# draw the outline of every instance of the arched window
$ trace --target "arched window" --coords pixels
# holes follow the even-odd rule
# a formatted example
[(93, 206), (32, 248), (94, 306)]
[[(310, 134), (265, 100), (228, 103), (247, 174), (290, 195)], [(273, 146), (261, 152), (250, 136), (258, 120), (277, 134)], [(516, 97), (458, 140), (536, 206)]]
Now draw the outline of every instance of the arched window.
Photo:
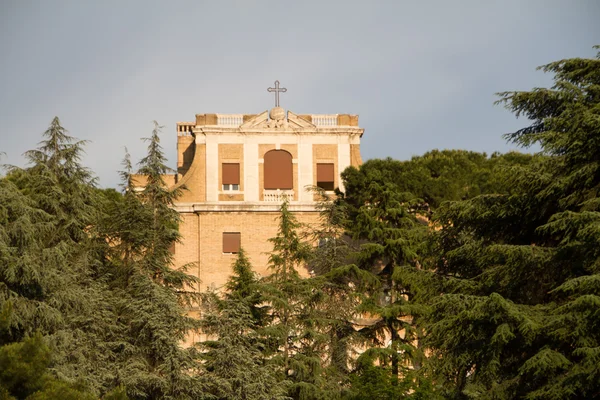
[(293, 167), (291, 154), (283, 150), (271, 150), (264, 155), (264, 189), (268, 190), (279, 189), (293, 189)]

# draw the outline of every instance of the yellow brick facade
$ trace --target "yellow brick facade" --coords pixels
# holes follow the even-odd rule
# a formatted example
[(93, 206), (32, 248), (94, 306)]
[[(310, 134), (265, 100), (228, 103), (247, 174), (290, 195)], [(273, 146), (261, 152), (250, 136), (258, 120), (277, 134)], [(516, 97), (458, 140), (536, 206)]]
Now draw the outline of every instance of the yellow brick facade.
[[(231, 273), (231, 266), (236, 258), (236, 254), (227, 254), (222, 252), (222, 237), (224, 232), (239, 232), (241, 236), (241, 245), (245, 250), (256, 272), (263, 277), (269, 274), (268, 263), (268, 253), (272, 251), (272, 245), (268, 239), (277, 236), (279, 212), (207, 212), (205, 213), (182, 213), (182, 222), (179, 228), (184, 240), (175, 246), (176, 268), (191, 263), (196, 264), (187, 271), (201, 280), (198, 290), (203, 291), (214, 289), (218, 289), (224, 285)], [(299, 212), (294, 214), (299, 222), (314, 226), (319, 223), (319, 215), (315, 212)], [(301, 271), (303, 275), (308, 275), (308, 271)]]
[[(223, 253), (223, 232), (240, 233), (241, 243), (257, 273), (263, 276), (269, 274), (268, 259), (272, 246), (268, 239), (277, 236), (279, 209), (283, 195), (289, 199), (289, 208), (301, 223), (313, 226), (319, 223), (319, 215), (313, 194), (306, 191), (306, 187), (317, 184), (316, 168), (318, 163), (334, 163), (335, 187), (341, 186), (340, 173), (349, 165), (358, 166), (361, 162), (359, 145), (363, 130), (358, 127), (358, 116), (345, 114), (323, 115), (298, 115), (278, 109), (259, 114), (237, 115), (211, 114), (197, 114), (194, 122), (177, 124), (178, 142), (177, 175), (170, 180), (171, 186), (186, 188), (175, 205), (181, 216), (180, 232), (183, 240), (175, 245), (175, 267), (189, 265), (188, 272), (202, 280), (195, 291), (218, 290), (227, 282), (236, 254)], [(293, 190), (264, 191), (264, 155), (271, 150), (284, 150), (292, 155)], [(224, 191), (222, 187), (222, 163), (240, 163), (240, 185), (238, 191)]]

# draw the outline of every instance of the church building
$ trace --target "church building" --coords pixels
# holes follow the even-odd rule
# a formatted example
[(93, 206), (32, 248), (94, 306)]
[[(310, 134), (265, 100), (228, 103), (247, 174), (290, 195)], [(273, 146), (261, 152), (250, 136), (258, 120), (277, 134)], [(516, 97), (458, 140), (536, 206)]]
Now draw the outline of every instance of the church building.
[(194, 122), (177, 122), (177, 173), (169, 184), (187, 188), (174, 205), (181, 217), (180, 232), (183, 240), (174, 249), (176, 267), (190, 263), (195, 266), (187, 271), (201, 280), (198, 291), (217, 290), (223, 286), (231, 273), (231, 266), (240, 248), (244, 249), (255, 271), (262, 276), (268, 275), (268, 254), (273, 248), (268, 239), (277, 235), (279, 211), (283, 198), (288, 200), (290, 210), (301, 223), (319, 223), (315, 194), (305, 189), (312, 186), (318, 186), (329, 192), (338, 186), (343, 191), (340, 173), (349, 166), (361, 165), (360, 139), (364, 131), (358, 125), (358, 116), (346, 114), (296, 114), (279, 106), (279, 92), (285, 91), (276, 80), (275, 87), (268, 90), (276, 95), (275, 107), (259, 114), (196, 114)]

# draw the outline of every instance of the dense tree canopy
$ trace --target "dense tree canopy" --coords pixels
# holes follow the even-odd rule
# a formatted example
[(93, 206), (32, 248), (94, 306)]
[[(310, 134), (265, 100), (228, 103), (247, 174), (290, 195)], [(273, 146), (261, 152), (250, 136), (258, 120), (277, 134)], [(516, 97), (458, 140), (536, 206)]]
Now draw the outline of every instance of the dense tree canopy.
[[(270, 275), (259, 279), (242, 249), (232, 266), (233, 274), (221, 292), (197, 294), (198, 280), (173, 264), (172, 246), (180, 240), (178, 215), (172, 205), (182, 189), (168, 190), (162, 176), (169, 171), (160, 143), (160, 127), (156, 122), (137, 172), (146, 176), (144, 188), (134, 188), (132, 161), (125, 156), (122, 191), (96, 188), (93, 174), (80, 163), (85, 143), (71, 137), (55, 117), (37, 149), (27, 152), (27, 168), (8, 167), (0, 182), (0, 399), (373, 399), (563, 399), (600, 398), (600, 69), (600, 55), (594, 59), (566, 59), (543, 66), (542, 71), (554, 74), (554, 87), (499, 94), (499, 103), (531, 122), (523, 129), (506, 135), (507, 141), (542, 149), (538, 154), (485, 154), (460, 150), (434, 150), (406, 161), (372, 160), (342, 173), (345, 189), (320, 204), (322, 223), (303, 227), (283, 202), (269, 258)], [(204, 342), (181, 345), (200, 329)], [(188, 310), (200, 311), (200, 319), (189, 317)]]
[(545, 157), (537, 157), (528, 165), (512, 165), (504, 176), (507, 191), (448, 204), (442, 207), (435, 219), (441, 228), (436, 234), (436, 262), (432, 267), (446, 280), (433, 291), (439, 293), (432, 301), (433, 311), (429, 319), (427, 343), (434, 353), (433, 370), (444, 385), (448, 397), (555, 399), (596, 398), (600, 396), (599, 343), (599, 307), (600, 291), (598, 242), (600, 241), (598, 188), (600, 183), (599, 145), (600, 123), (600, 59), (568, 59), (542, 66), (543, 71), (555, 73), (555, 85), (549, 89), (538, 88), (527, 92), (500, 92), (500, 102), (519, 116), (526, 116), (532, 124), (506, 137), (522, 146), (539, 145)]

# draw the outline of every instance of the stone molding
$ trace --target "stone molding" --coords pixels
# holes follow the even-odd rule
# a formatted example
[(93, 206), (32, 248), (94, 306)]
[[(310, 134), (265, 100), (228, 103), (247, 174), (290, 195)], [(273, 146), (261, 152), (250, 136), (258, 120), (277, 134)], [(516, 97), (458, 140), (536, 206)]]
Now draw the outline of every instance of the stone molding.
[[(213, 202), (191, 203), (176, 203), (173, 208), (180, 213), (220, 212), (280, 212), (281, 205), (277, 203), (251, 202), (243, 201), (231, 201), (229, 202)], [(293, 212), (319, 212), (316, 202), (289, 202), (288, 209)]]

